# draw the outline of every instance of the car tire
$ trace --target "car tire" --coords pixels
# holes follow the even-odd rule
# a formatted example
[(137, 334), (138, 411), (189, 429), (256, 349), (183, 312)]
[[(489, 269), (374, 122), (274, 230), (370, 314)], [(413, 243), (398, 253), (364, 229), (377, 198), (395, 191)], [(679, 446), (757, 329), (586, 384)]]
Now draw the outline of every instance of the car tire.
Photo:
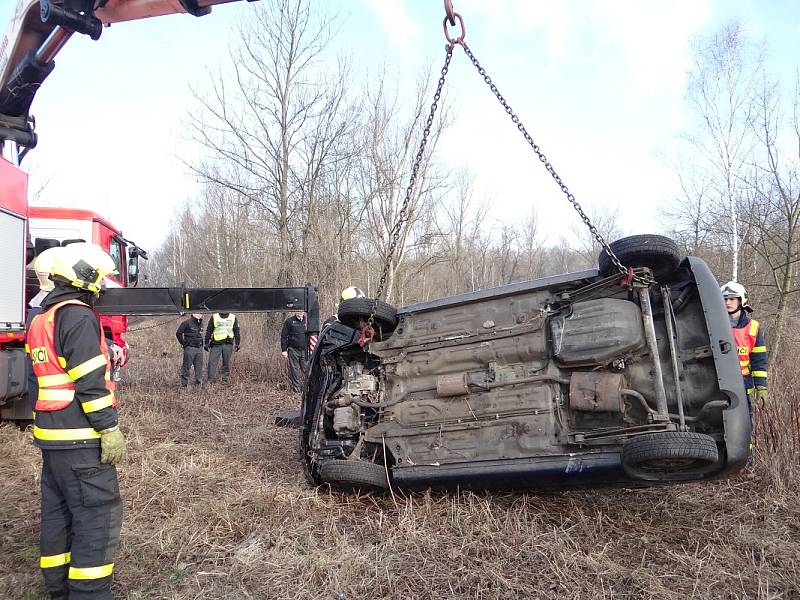
[[(337, 311), (337, 315), (340, 321), (346, 325), (357, 328), (359, 320), (367, 320), (371, 313), (375, 302), (374, 299), (359, 297), (341, 301)], [(397, 310), (391, 305), (378, 299), (377, 312), (376, 310), (375, 320), (383, 334), (389, 334), (396, 328), (398, 323)]]
[[(682, 254), (674, 241), (665, 236), (650, 234), (644, 234), (626, 237), (612, 242), (608, 245), (625, 267), (647, 267), (651, 269), (656, 280), (668, 279), (678, 267)], [(606, 277), (615, 273), (615, 267), (609, 255), (604, 248), (598, 258), (600, 276)]]
[(623, 446), (622, 457), (623, 468), (629, 476), (638, 479), (652, 481), (668, 481), (672, 479), (678, 480), (701, 476), (715, 469), (719, 461), (719, 452), (715, 441), (711, 436), (693, 432), (662, 432), (644, 434), (628, 439)]
[(320, 464), (319, 475), (321, 482), (336, 490), (346, 492), (367, 492), (371, 491), (383, 492), (389, 488), (385, 467), (374, 463), (355, 460), (330, 460)]

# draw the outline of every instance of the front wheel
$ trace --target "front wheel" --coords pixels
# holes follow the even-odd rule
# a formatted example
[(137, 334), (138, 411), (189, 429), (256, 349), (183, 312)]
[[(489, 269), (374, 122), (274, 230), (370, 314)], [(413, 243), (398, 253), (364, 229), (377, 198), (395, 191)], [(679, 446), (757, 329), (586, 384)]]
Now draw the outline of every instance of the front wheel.
[(715, 440), (708, 435), (692, 432), (662, 432), (638, 435), (626, 441), (623, 447), (622, 460), (624, 470), (632, 478), (651, 481), (663, 481), (689, 479), (702, 476), (714, 470), (719, 462), (719, 453)]
[(319, 475), (321, 482), (327, 484), (334, 489), (345, 492), (367, 492), (371, 491), (383, 492), (389, 488), (385, 467), (374, 463), (355, 460), (328, 460), (320, 466)]

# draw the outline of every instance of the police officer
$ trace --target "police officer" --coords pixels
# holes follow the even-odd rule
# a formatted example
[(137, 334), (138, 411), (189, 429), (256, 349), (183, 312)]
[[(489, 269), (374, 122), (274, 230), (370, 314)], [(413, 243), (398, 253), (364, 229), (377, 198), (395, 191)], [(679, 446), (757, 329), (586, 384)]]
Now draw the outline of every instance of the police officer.
[(200, 385), (202, 380), (203, 358), (203, 328), (202, 315), (198, 313), (192, 313), (190, 317), (181, 323), (176, 332), (177, 339), (183, 349), (183, 357), (180, 378), (182, 388), (187, 388), (191, 369), (194, 368), (194, 385)]
[(232, 313), (223, 313), (214, 313), (209, 321), (206, 331), (204, 349), (210, 352), (208, 362), (208, 371), (207, 378), (209, 383), (216, 383), (217, 366), (222, 357), (221, 382), (227, 385), (229, 377), (232, 352), (240, 350), (240, 330), (238, 321)]
[(738, 351), (741, 370), (748, 396), (758, 400), (761, 406), (765, 406), (768, 400), (767, 385), (767, 349), (765, 343), (764, 334), (759, 322), (748, 315), (752, 312), (744, 286), (736, 282), (730, 281), (721, 287)]
[(108, 350), (97, 315), (90, 306), (99, 295), (104, 278), (114, 271), (114, 261), (100, 246), (87, 243), (75, 243), (61, 249), (55, 258), (50, 273), (55, 288), (42, 300), (42, 312), (34, 318), (28, 332), (26, 345), (38, 380), (39, 390), (35, 406), (34, 443), (42, 450), (40, 560), (46, 588), (52, 598), (91, 599), (110, 599), (114, 556), (118, 545), (122, 519), (122, 507), (115, 465), (126, 458), (125, 441), (118, 424), (117, 405), (110, 373)]
[(306, 366), (308, 341), (306, 332), (307, 328), (305, 312), (301, 311), (296, 311), (288, 318), (283, 323), (280, 339), (281, 351), (282, 355), (286, 361), (291, 392), (299, 392)]

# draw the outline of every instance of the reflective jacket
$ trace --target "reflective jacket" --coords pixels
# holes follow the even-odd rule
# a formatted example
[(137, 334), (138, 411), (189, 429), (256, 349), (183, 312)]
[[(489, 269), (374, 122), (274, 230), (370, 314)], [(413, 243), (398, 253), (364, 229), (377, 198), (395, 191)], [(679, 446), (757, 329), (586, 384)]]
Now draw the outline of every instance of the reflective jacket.
[(742, 376), (744, 377), (745, 387), (749, 392), (754, 387), (767, 387), (767, 351), (763, 332), (758, 321), (751, 319), (746, 312), (742, 311), (738, 322), (733, 328), (734, 339), (737, 346)]
[(215, 313), (209, 321), (208, 324), (205, 337), (205, 345), (233, 343), (238, 346), (240, 343), (240, 333), (238, 321), (233, 313), (228, 313), (228, 316), (223, 318), (219, 313)]
[(34, 411), (34, 439), (37, 446), (49, 449), (64, 449), (99, 445), (100, 431), (117, 425), (116, 401), (113, 383), (110, 379), (110, 365), (106, 343), (100, 329), (98, 317), (88, 305), (75, 298), (53, 304), (33, 319), (27, 335), (26, 349), (31, 358), (39, 389)]

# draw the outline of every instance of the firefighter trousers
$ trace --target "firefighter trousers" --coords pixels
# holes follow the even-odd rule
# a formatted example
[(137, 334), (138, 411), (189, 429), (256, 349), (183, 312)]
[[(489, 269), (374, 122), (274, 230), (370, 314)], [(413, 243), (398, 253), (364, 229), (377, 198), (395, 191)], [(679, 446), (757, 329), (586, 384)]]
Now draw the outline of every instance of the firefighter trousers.
[(88, 600), (110, 599), (114, 556), (118, 545), (122, 519), (122, 505), (115, 466), (100, 463), (100, 448), (95, 447), (64, 450), (42, 450), (40, 562), (46, 588), (52, 599)]

